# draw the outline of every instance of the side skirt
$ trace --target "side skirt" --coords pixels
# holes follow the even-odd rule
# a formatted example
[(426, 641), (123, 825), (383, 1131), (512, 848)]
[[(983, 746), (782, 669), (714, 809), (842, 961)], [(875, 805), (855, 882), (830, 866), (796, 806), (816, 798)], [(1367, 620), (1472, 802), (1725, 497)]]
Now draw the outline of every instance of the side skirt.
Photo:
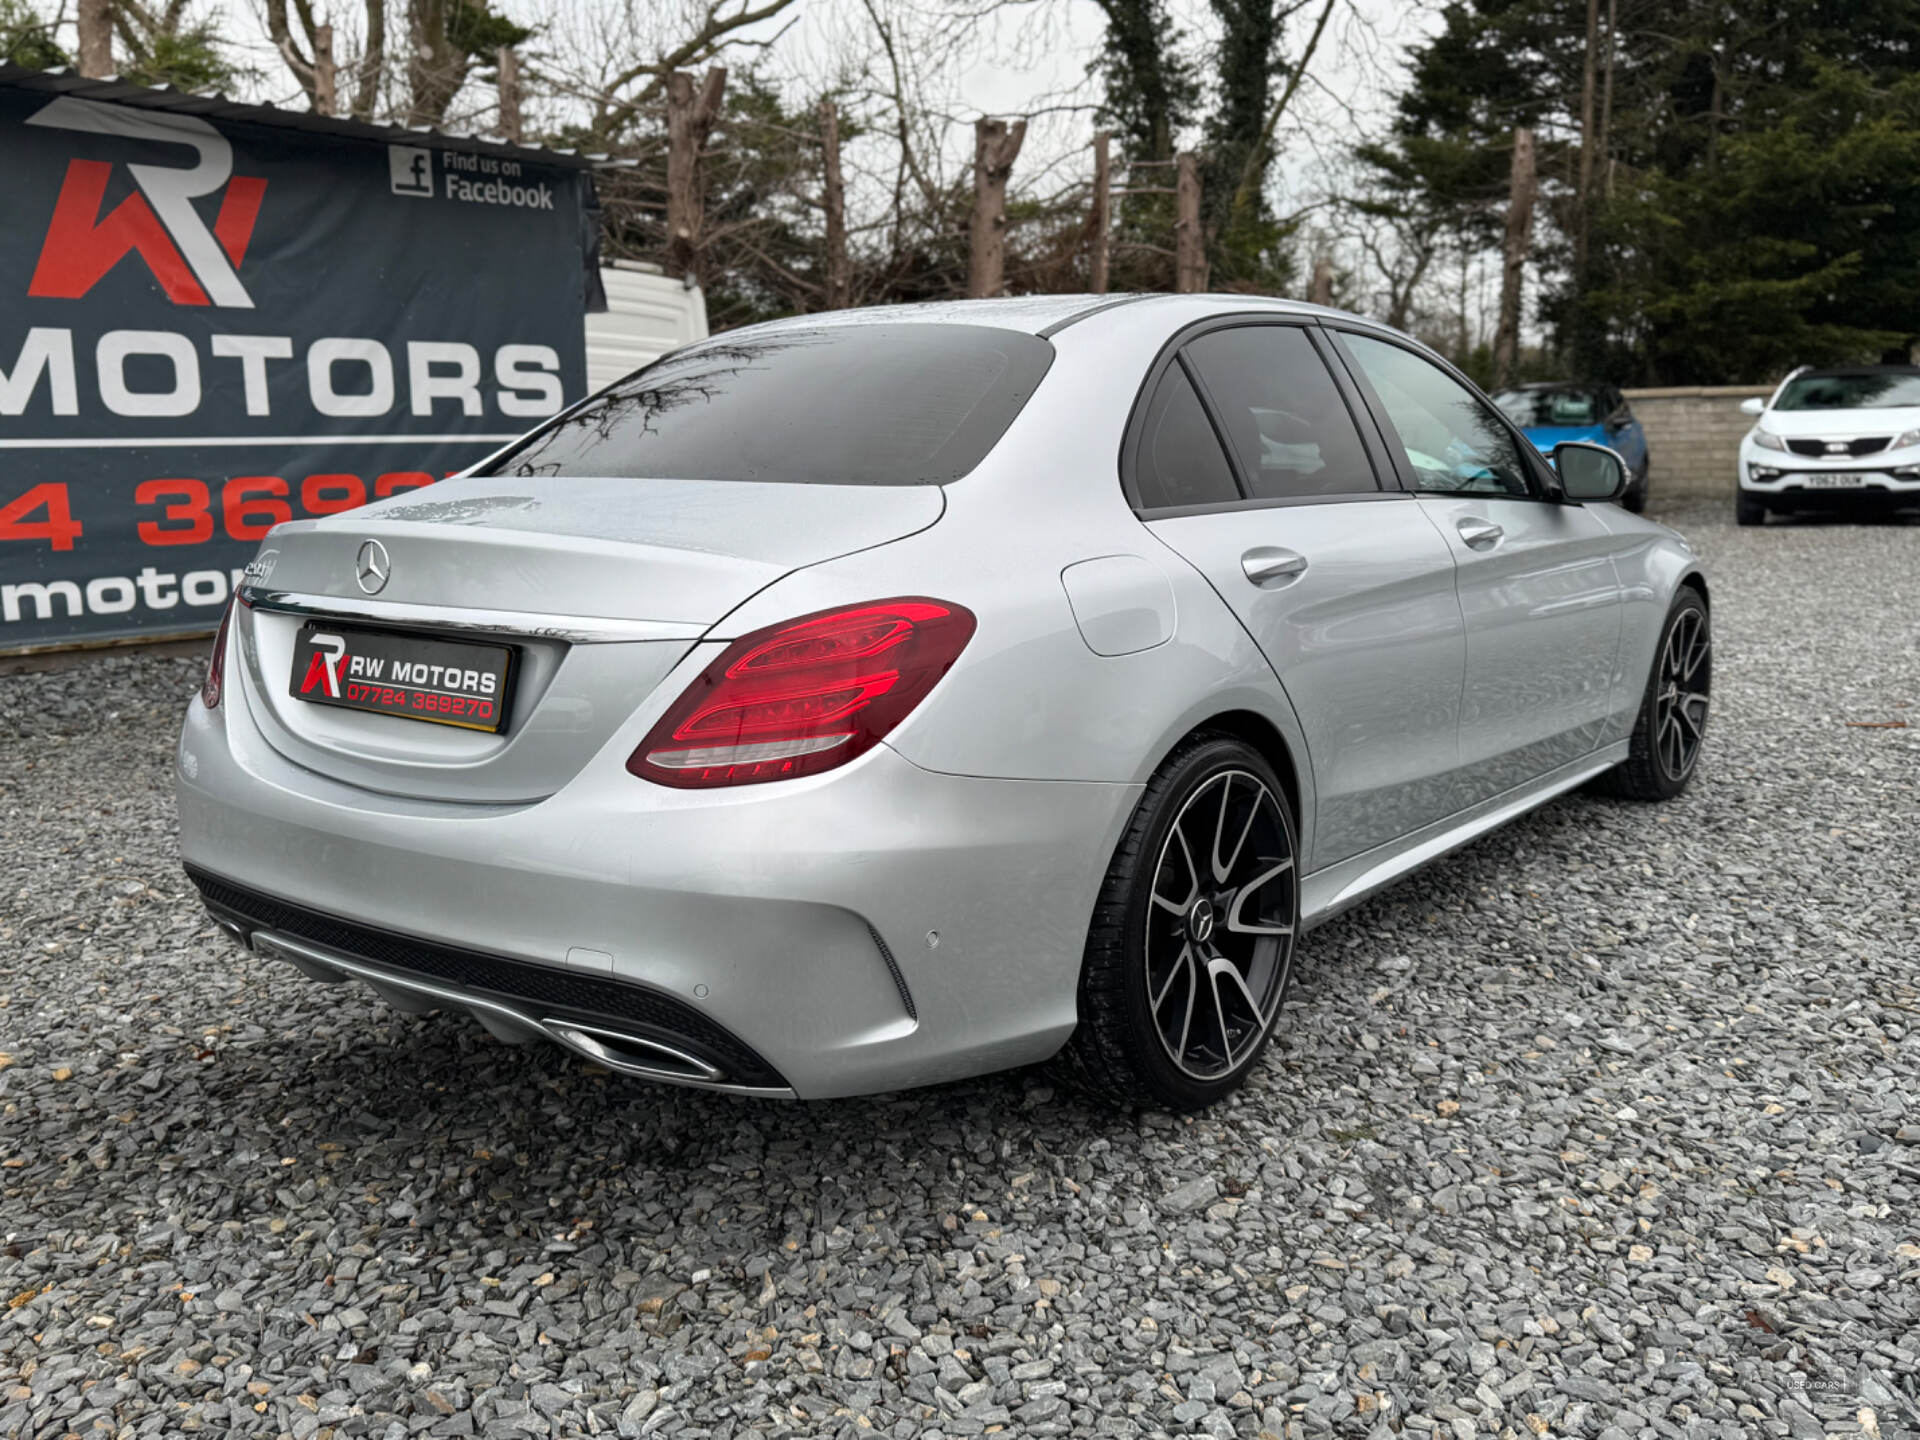
[(1607, 771), (1628, 757), (1630, 740), (1617, 741), (1522, 786), (1517, 787), (1402, 838), (1332, 865), (1305, 877), (1302, 883), (1302, 929), (1310, 929), (1349, 909), (1381, 889), (1488, 832)]

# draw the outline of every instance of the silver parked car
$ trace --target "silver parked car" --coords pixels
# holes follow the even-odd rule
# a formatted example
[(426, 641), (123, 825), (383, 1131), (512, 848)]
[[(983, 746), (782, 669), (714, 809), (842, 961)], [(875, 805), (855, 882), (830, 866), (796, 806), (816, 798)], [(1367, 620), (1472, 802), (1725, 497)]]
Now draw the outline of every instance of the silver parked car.
[(546, 1037), (622, 1073), (753, 1094), (825, 1098), (930, 1083), (1070, 1053), (1093, 1082), (1120, 1099), (1186, 1109), (1243, 1082), (1273, 1029), (1302, 932), (1414, 868), (1585, 781), (1648, 800), (1678, 794), (1697, 765), (1710, 695), (1707, 588), (1683, 539), (1610, 503), (1626, 477), (1611, 450), (1565, 444), (1549, 466), (1478, 390), (1404, 335), (1334, 311), (1242, 296), (997, 300), (813, 316), (736, 331), (669, 356), (563, 414), (460, 478), (331, 518), (277, 526), (250, 567), (178, 746), (178, 794), (185, 865), (224, 929), (319, 980), (361, 979), (401, 1009), (464, 1008), (504, 1038)]

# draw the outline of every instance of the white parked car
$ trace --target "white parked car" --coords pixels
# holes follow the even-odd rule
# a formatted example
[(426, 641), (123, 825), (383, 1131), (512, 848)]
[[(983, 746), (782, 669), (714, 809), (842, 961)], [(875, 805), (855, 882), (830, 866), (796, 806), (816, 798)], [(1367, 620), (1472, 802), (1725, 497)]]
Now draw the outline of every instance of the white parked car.
[(1920, 505), (1920, 366), (1877, 365), (1827, 369), (1803, 367), (1788, 376), (1768, 401), (1749, 399), (1741, 407), (1758, 421), (1740, 445), (1736, 519), (1741, 526), (1764, 524), (1766, 514), (1814, 510), (1881, 511)]

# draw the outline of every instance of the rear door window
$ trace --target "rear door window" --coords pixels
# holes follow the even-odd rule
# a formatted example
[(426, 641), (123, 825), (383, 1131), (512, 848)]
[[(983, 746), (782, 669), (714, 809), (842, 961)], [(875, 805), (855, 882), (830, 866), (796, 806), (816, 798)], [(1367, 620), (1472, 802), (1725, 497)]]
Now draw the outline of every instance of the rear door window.
[(1177, 360), (1166, 367), (1147, 405), (1136, 454), (1134, 477), (1140, 508), (1147, 510), (1231, 503), (1241, 498), (1232, 470), (1212, 425), (1182, 365)]
[(509, 476), (578, 476), (890, 486), (948, 483), (969, 474), (997, 443), (1044, 377), (1055, 352), (1050, 342), (1031, 334), (989, 326), (916, 323), (858, 323), (830, 326), (784, 326), (717, 339), (659, 360), (549, 423), (480, 473)]
[(1375, 492), (1379, 486), (1350, 411), (1305, 330), (1294, 326), (1250, 325), (1205, 333), (1185, 348), (1218, 415), (1254, 499), (1274, 499)]

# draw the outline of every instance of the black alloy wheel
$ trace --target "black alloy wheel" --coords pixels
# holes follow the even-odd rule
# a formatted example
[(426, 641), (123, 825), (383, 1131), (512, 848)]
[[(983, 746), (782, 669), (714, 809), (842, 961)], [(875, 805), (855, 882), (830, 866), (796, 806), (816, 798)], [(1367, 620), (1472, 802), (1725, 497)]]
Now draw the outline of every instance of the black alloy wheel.
[(1684, 785), (1698, 758), (1705, 735), (1711, 683), (1710, 644), (1706, 611), (1697, 605), (1678, 608), (1666, 633), (1661, 658), (1655, 673), (1654, 750), (1666, 778)]
[(1697, 768), (1705, 737), (1711, 698), (1712, 656), (1710, 615), (1699, 590), (1684, 585), (1677, 593), (1660, 636), (1651, 673), (1631, 737), (1629, 757), (1595, 783), (1602, 790), (1631, 799), (1667, 800), (1684, 791)]
[(1200, 734), (1180, 745), (1151, 780), (1112, 862), (1090, 930), (1080, 989), (1080, 1025), (1069, 1048), (1083, 1076), (1101, 1093), (1130, 1102), (1182, 1110), (1203, 1107), (1238, 1087), (1257, 1061), (1284, 1001), (1298, 931), (1299, 881), (1297, 833), (1286, 791), (1264, 756), (1234, 736)]

